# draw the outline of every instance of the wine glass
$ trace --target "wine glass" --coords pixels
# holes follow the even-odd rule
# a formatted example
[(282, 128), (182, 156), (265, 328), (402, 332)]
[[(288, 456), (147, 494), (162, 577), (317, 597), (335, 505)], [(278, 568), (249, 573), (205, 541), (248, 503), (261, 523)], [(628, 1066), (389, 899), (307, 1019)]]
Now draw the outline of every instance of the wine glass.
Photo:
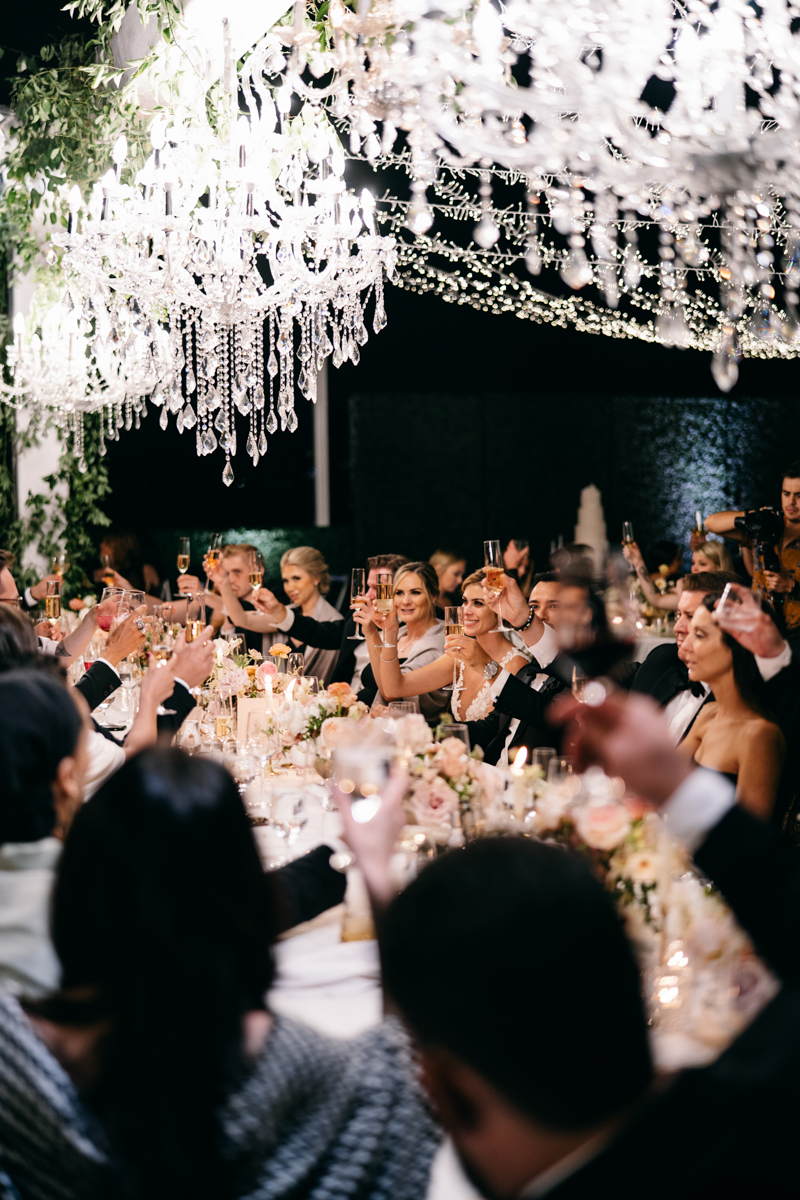
[[(375, 610), (386, 618), (394, 609), (393, 589), (393, 574), (381, 572), (377, 575)], [(384, 629), (379, 629), (382, 647), (389, 648), (395, 648), (395, 643), (388, 643), (385, 639), (385, 633)]]
[(67, 560), (67, 555), (63, 550), (54, 554), (51, 558), (51, 573), (59, 575), (62, 579), (65, 572), (69, 570), (70, 564)]
[(632, 522), (626, 521), (623, 524), (623, 530), (622, 539), (624, 544), (632, 544), (634, 541), (634, 534)]
[(244, 752), (237, 754), (233, 760), (231, 772), (237, 783), (240, 796), (244, 796), (247, 789), (253, 781), (256, 775), (258, 763), (247, 747)]
[(304, 669), (304, 655), (300, 652), (293, 652), (288, 655), (287, 660), (287, 673), (291, 676), (301, 676)]
[[(180, 537), (179, 542), (177, 556), (177, 568), (178, 572), (181, 577), (188, 571), (190, 563), (191, 545), (189, 537)], [(185, 594), (179, 591), (176, 598), (183, 598)]]
[[(485, 584), (488, 591), (495, 596), (499, 596), (504, 589), (503, 579), (505, 572), (502, 550), (500, 540), (484, 540), (484, 556)], [(504, 623), (500, 616), (499, 623), (495, 628), (495, 632), (510, 632), (510, 628)]]
[[(357, 603), (359, 597), (363, 596), (366, 592), (365, 571), (363, 568), (353, 568), (351, 572), (351, 604), (359, 609), (363, 606)], [(356, 631), (353, 635), (349, 635), (348, 640), (355, 640), (364, 641), (365, 639), (363, 634), (358, 626), (356, 626)]]
[(532, 750), (531, 754), (530, 763), (531, 767), (537, 767), (542, 773), (542, 778), (547, 779), (549, 764), (556, 755), (556, 749), (553, 747), (537, 747)]
[[(445, 630), (446, 636), (464, 636), (464, 625), (463, 606), (446, 606), (444, 612)], [(454, 657), (453, 662), (453, 673), (452, 684), (444, 687), (443, 691), (452, 692), (456, 688), (458, 680), (457, 675), (458, 669), (461, 664)]]
[(101, 555), (102, 569), (102, 578), (107, 587), (114, 587), (115, 579), (115, 573), (111, 558), (108, 554)]
[(559, 785), (571, 781), (576, 774), (576, 759), (569, 757), (565, 757), (553, 756), (548, 765), (547, 774), (547, 782), (553, 784)]
[(283, 789), (275, 794), (272, 807), (272, 824), (277, 836), (285, 840), (288, 847), (293, 845), (307, 821), (303, 794), (295, 789)]
[(761, 618), (761, 607), (759, 598), (754, 591), (736, 591), (731, 584), (727, 582), (715, 610), (714, 615), (720, 627), (726, 631), (750, 632), (755, 629)]
[(468, 727), (465, 723), (460, 723), (451, 722), (440, 724), (435, 733), (435, 741), (440, 742), (450, 738), (455, 738), (463, 742), (466, 750), (466, 757), (470, 752), (470, 741)]
[(98, 607), (98, 624), (100, 629), (106, 632), (110, 630), (114, 619), (118, 614), (120, 605), (124, 597), (124, 588), (110, 586), (103, 589)]
[(135, 609), (145, 604), (145, 592), (142, 590), (132, 590), (124, 592), (124, 600), (130, 612)]
[(388, 704), (387, 709), (386, 716), (398, 719), (402, 717), (419, 713), (418, 700), (415, 698), (410, 700), (392, 701)]
[(185, 630), (185, 640), (187, 644), (197, 639), (205, 627), (205, 607), (203, 597), (194, 595), (188, 593), (187, 600)]
[(249, 579), (252, 590), (257, 591), (262, 586), (264, 570), (264, 565), (262, 555), (257, 551), (250, 551), (247, 556)]
[(315, 695), (319, 693), (320, 689), (320, 681), (318, 677), (314, 676), (301, 676), (300, 682), (304, 685), (309, 695)]
[(589, 681), (586, 675), (580, 669), (576, 664), (572, 671), (571, 690), (574, 697), (578, 702), (583, 703), (585, 696), (586, 686)]

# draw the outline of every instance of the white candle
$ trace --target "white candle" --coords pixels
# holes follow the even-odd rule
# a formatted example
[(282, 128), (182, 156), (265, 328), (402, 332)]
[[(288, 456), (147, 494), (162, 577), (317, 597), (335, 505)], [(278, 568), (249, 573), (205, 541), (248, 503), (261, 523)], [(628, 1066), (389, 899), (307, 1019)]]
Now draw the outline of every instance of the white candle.
[(524, 821), (526, 798), (526, 791), (524, 773), (524, 765), (527, 759), (527, 747), (522, 746), (517, 753), (513, 765), (510, 770), (512, 777), (512, 799), (514, 818), (519, 821)]

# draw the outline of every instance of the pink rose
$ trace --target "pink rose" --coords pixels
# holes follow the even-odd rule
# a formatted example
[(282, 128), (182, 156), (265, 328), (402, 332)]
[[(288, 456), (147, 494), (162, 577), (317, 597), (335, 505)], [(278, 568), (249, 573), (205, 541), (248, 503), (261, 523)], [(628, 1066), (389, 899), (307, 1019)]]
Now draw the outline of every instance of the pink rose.
[(586, 844), (592, 848), (602, 850), (612, 850), (619, 846), (630, 830), (631, 824), (628, 813), (622, 805), (614, 803), (596, 805), (587, 804), (573, 809), (572, 817), (578, 834)]
[(468, 757), (464, 743), (456, 738), (446, 738), (439, 745), (436, 757), (442, 774), (449, 778), (457, 778), (463, 775), (466, 769)]
[(450, 814), (458, 808), (458, 796), (440, 777), (429, 783), (421, 781), (415, 784), (410, 801), (410, 805), (419, 824), (423, 826), (434, 826), (447, 824)]
[(270, 661), (262, 661), (257, 668), (257, 674), (273, 676), (277, 674), (277, 667), (275, 663)]

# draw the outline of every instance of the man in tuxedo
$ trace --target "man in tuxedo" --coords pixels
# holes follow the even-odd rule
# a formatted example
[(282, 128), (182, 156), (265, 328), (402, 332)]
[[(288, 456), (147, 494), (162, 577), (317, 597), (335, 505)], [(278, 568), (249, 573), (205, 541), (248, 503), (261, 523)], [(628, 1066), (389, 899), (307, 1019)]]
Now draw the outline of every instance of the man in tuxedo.
[(395, 815), (390, 787), (371, 827), (357, 826), (342, 803), (346, 832), (375, 902), (385, 990), (413, 1033), (423, 1083), (450, 1138), (433, 1167), (439, 1195), (502, 1198), (549, 1195), (555, 1200), (613, 1195), (627, 1179), (654, 1197), (796, 1196), (795, 1136), (800, 1110), (800, 860), (773, 828), (734, 805), (734, 787), (721, 775), (687, 763), (676, 753), (657, 708), (644, 697), (613, 697), (596, 709), (565, 698), (563, 715), (576, 720), (568, 742), (582, 769), (594, 762), (664, 811), (672, 834), (687, 846), (706, 875), (715, 882), (784, 988), (715, 1063), (671, 1076), (654, 1075), (638, 965), (611, 898), (579, 856), (525, 839), (483, 839), (443, 856), (396, 896), (390, 871)]
[[(278, 630), (314, 648), (340, 651), (331, 682), (348, 682), (360, 698), (370, 705), (376, 694), (374, 686), (362, 687), (361, 676), (369, 661), (367, 642), (353, 636), (360, 632), (351, 614), (342, 622), (331, 621), (325, 622), (318, 621), (284, 605), (265, 587), (258, 592), (257, 608), (273, 620)], [(402, 555), (387, 554), (368, 557), (366, 564), (367, 600), (375, 601), (378, 574), (383, 572), (393, 573), (409, 560)]]
[[(248, 555), (252, 552), (258, 553), (257, 548), (250, 544), (228, 544), (222, 548), (220, 559), (220, 569), (225, 572), (229, 586), (243, 608), (251, 611), (255, 609), (255, 592), (249, 577)], [(191, 594), (205, 592), (205, 602), (207, 607), (215, 611), (219, 618), (226, 616), (223, 600), (218, 594), (206, 591), (203, 583), (196, 577), (186, 575), (180, 580), (181, 588)], [(262, 634), (236, 626), (236, 630), (248, 650), (253, 649), (260, 652), (262, 647)]]
[[(524, 744), (530, 748), (554, 744), (559, 734), (547, 724), (545, 714), (548, 706), (565, 685), (558, 677), (548, 674), (547, 669), (560, 653), (557, 631), (564, 603), (574, 600), (572, 586), (567, 591), (555, 571), (535, 575), (529, 601), (526, 602), (515, 581), (504, 575), (505, 586), (499, 599), (484, 590), (486, 601), (511, 625), (518, 630), (535, 658), (514, 677), (498, 666), (474, 639), (458, 639), (460, 644), (459, 660), (484, 673), (490, 682), (495, 708), (484, 720), (468, 723), (471, 744), (483, 747), (485, 762), (507, 766), (509, 752)], [(456, 645), (449, 638), (444, 647)], [(584, 589), (578, 587), (579, 598)]]

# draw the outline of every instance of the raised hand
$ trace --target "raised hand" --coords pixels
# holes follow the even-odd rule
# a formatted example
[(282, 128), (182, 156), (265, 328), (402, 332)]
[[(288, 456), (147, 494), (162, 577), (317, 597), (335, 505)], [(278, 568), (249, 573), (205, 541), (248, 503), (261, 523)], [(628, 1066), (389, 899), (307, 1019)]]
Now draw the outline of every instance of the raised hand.
[(257, 610), (265, 615), (276, 624), (282, 622), (287, 614), (287, 609), (268, 588), (262, 586), (253, 596), (253, 602)]
[(205, 591), (205, 584), (197, 577), (186, 574), (181, 577), (176, 581), (178, 585), (178, 591), (194, 595), (199, 594)]
[(129, 655), (138, 652), (145, 644), (144, 622), (143, 618), (147, 607), (143, 605), (132, 611), (109, 635), (104, 647), (102, 657), (114, 666)]
[(522, 625), (528, 619), (529, 613), (528, 603), (515, 580), (505, 574), (502, 576), (503, 588), (498, 594), (491, 591), (483, 583), (483, 594), (485, 603), (505, 621), (513, 625)]
[(756, 595), (744, 585), (730, 584), (730, 590), (742, 603), (727, 604), (721, 614), (719, 604), (713, 614), (713, 619), (723, 631), (732, 637), (747, 650), (760, 657), (769, 658), (776, 657), (784, 649), (785, 641), (770, 614), (764, 611)]
[(212, 625), (208, 625), (196, 639), (187, 645), (184, 635), (179, 636), (174, 653), (169, 662), (175, 664), (174, 674), (187, 684), (189, 688), (199, 687), (210, 675), (214, 665), (214, 648), (212, 642), (214, 630)]
[(480, 645), (476, 639), (463, 635), (450, 635), (445, 638), (444, 650), (445, 654), (459, 662), (463, 662), (478, 671), (482, 671), (487, 664), (492, 661), (491, 657)]

